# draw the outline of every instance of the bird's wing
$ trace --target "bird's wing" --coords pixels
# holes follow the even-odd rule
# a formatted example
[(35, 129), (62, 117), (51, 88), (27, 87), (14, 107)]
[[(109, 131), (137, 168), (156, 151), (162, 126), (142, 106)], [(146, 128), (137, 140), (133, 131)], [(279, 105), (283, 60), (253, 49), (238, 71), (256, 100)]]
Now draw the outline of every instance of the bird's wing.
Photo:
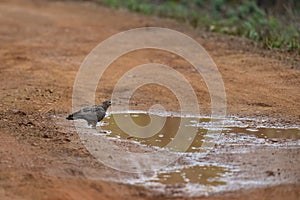
[(87, 106), (89, 107), (85, 107), (76, 112), (72, 114), (72, 117), (75, 119), (84, 119), (88, 121), (97, 121), (97, 117), (96, 108), (95, 106)]
[(87, 112), (96, 112), (97, 111), (97, 107), (99, 106), (95, 105), (93, 106), (88, 106), (81, 109), (80, 111), (84, 113)]
[(88, 121), (100, 121), (105, 117), (106, 111), (102, 106), (103, 105), (96, 105), (92, 106), (88, 106), (83, 108), (77, 112), (73, 113), (73, 118), (76, 119), (84, 119)]

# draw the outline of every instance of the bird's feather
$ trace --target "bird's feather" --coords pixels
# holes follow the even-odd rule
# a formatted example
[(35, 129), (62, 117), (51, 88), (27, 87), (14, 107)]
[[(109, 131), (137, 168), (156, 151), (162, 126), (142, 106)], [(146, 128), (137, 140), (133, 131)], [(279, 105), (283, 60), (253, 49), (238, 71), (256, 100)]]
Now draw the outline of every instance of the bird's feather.
[(111, 105), (111, 103), (110, 101), (106, 101), (102, 103), (104, 104), (84, 107), (79, 110), (80, 111), (75, 112), (67, 117), (66, 119), (70, 120), (83, 119), (87, 121), (90, 126), (91, 124), (94, 128), (95, 127), (97, 122), (101, 121), (105, 116), (107, 108)]

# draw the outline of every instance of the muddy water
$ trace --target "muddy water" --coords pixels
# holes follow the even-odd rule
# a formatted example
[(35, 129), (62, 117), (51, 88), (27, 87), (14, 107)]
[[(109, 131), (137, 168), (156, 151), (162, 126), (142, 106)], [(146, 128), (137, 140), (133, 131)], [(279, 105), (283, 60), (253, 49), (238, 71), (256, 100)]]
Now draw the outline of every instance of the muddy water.
[[(190, 140), (190, 146), (182, 151), (190, 156), (198, 153), (202, 151), (202, 147), (204, 140), (213, 135), (214, 137), (223, 135), (225, 138), (234, 139), (235, 144), (244, 143), (258, 145), (264, 144), (271, 141), (271, 145), (286, 141), (299, 141), (300, 137), (300, 131), (298, 128), (268, 127), (261, 124), (253, 124), (253, 122), (248, 120), (216, 120), (212, 121), (208, 118), (204, 118), (186, 117), (182, 118), (174, 115), (164, 116), (141, 113), (121, 113), (117, 114), (112, 114), (103, 120), (100, 128), (106, 132), (105, 136), (129, 141), (135, 141), (141, 144), (163, 148), (166, 148), (169, 143), (173, 141), (179, 129), (186, 135), (179, 139), (176, 145), (180, 147), (180, 143), (186, 140)], [(201, 161), (196, 164), (183, 164), (178, 168), (172, 169), (166, 169), (159, 172), (153, 177), (146, 180), (146, 182), (163, 184), (164, 185), (191, 184), (200, 185), (206, 187), (222, 187), (225, 185), (231, 185), (228, 181), (228, 177), (232, 177), (232, 168), (218, 163), (206, 163)], [(143, 133), (139, 133), (134, 127), (127, 127), (125, 132), (118, 126), (115, 119), (120, 116), (124, 119), (131, 118), (136, 125), (143, 127), (148, 126), (146, 130), (150, 132), (157, 128), (154, 123), (153, 130), (148, 125), (152, 122), (156, 122), (165, 121), (156, 125), (162, 126), (152, 137), (144, 137)], [(193, 132), (197, 133), (195, 135), (189, 134)], [(127, 119), (121, 122), (126, 123)]]
[[(211, 134), (234, 134), (237, 136), (250, 135), (258, 138), (271, 139), (295, 140), (300, 139), (300, 130), (296, 128), (280, 128), (252, 127), (246, 124), (238, 124), (235, 122), (222, 120), (212, 121), (208, 118), (199, 118), (187, 117), (183, 118), (176, 116), (167, 116), (151, 115), (143, 113), (133, 113), (129, 114), (113, 114), (106, 118), (102, 125), (102, 129), (107, 131), (109, 137), (114, 137), (122, 139), (138, 141), (142, 144), (155, 146), (158, 147), (166, 147), (172, 141), (178, 133), (180, 127), (184, 135), (176, 141), (179, 143), (174, 145), (179, 147), (184, 140), (190, 141), (190, 145), (187, 149), (183, 149), (184, 152), (200, 152), (204, 139)], [(118, 126), (115, 119), (118, 115), (122, 115), (122, 117), (129, 118), (131, 117), (135, 124), (143, 127), (151, 123), (151, 117), (153, 121), (165, 121), (160, 130), (150, 137), (143, 137), (143, 133), (137, 133), (134, 127), (127, 129), (127, 133)], [(152, 132), (151, 126), (149, 126), (146, 131)], [(189, 134), (195, 132), (197, 135)], [(126, 119), (121, 123), (126, 123)], [(152, 128), (157, 130), (157, 127)]]
[(296, 128), (283, 129), (281, 128), (243, 128), (235, 127), (229, 130), (226, 130), (225, 133), (229, 133), (246, 134), (253, 135), (259, 138), (272, 139), (284, 139), (295, 140), (300, 139), (300, 130)]
[(221, 178), (229, 171), (222, 167), (205, 165), (203, 166), (196, 166), (186, 167), (182, 169), (169, 172), (167, 172), (159, 173), (156, 178), (151, 181), (158, 182), (164, 184), (169, 184), (188, 183), (205, 185), (210, 186), (214, 186), (225, 185), (226, 183), (227, 182), (221, 180)]
[[(170, 142), (174, 140), (175, 136), (178, 134), (181, 118), (172, 116), (164, 117), (156, 115), (140, 114), (114, 114), (109, 117), (104, 121), (108, 122), (101, 128), (110, 132), (109, 136), (124, 139), (137, 141), (141, 143), (146, 145), (150, 145), (158, 147), (166, 147)], [(201, 129), (197, 127), (191, 126), (191, 122), (196, 122), (194, 121), (198, 119), (190, 118), (185, 118), (181, 126), (183, 127), (183, 132), (188, 134), (186, 134), (177, 140), (177, 144), (173, 145), (179, 148), (182, 141), (186, 139), (192, 143), (188, 149), (180, 149), (183, 151), (191, 152), (201, 147), (203, 139), (203, 135), (208, 131), (205, 129)], [(161, 121), (166, 120), (157, 133), (150, 137), (144, 138), (143, 133), (142, 133), (137, 133), (134, 127), (127, 129), (127, 133), (120, 129), (115, 120), (116, 115), (122, 115), (127, 118), (131, 117), (132, 120), (139, 126), (147, 126), (151, 121), (150, 117), (152, 117), (153, 121)], [(151, 132), (155, 131), (152, 129), (157, 129), (155, 125), (148, 127), (147, 131)], [(196, 138), (194, 135), (189, 136), (189, 133), (193, 132), (197, 132)], [(203, 121), (207, 121), (207, 119), (202, 119)], [(139, 134), (142, 136), (139, 138)]]

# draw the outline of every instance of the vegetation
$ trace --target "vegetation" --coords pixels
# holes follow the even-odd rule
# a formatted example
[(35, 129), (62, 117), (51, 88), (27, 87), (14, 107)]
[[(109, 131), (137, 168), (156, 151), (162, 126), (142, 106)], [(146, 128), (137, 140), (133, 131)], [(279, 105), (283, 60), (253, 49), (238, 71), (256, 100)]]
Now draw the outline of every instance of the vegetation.
[[(234, 0), (163, 0), (98, 0), (107, 5), (114, 8), (126, 8), (131, 11), (139, 12), (148, 15), (158, 15), (156, 16), (171, 18), (188, 23), (194, 27), (199, 27), (211, 31), (221, 33), (246, 37), (261, 43), (265, 48), (274, 48), (283, 49), (289, 51), (297, 51), (300, 55), (300, 12), (300, 3), (296, 1), (283, 1), (292, 3), (294, 10), (290, 4), (270, 7), (266, 9), (263, 8), (264, 4), (258, 6), (255, 1), (247, 0), (238, 1)], [(265, 2), (261, 0), (256, 2)], [(278, 0), (276, 1), (283, 2)]]

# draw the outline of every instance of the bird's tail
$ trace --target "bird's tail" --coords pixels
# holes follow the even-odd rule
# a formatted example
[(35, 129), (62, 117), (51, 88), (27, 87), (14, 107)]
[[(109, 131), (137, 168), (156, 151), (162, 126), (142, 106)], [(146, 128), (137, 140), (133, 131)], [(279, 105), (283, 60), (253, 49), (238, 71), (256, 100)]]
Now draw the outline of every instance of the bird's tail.
[(71, 115), (70, 115), (65, 119), (70, 120), (74, 120), (73, 115), (72, 113)]

